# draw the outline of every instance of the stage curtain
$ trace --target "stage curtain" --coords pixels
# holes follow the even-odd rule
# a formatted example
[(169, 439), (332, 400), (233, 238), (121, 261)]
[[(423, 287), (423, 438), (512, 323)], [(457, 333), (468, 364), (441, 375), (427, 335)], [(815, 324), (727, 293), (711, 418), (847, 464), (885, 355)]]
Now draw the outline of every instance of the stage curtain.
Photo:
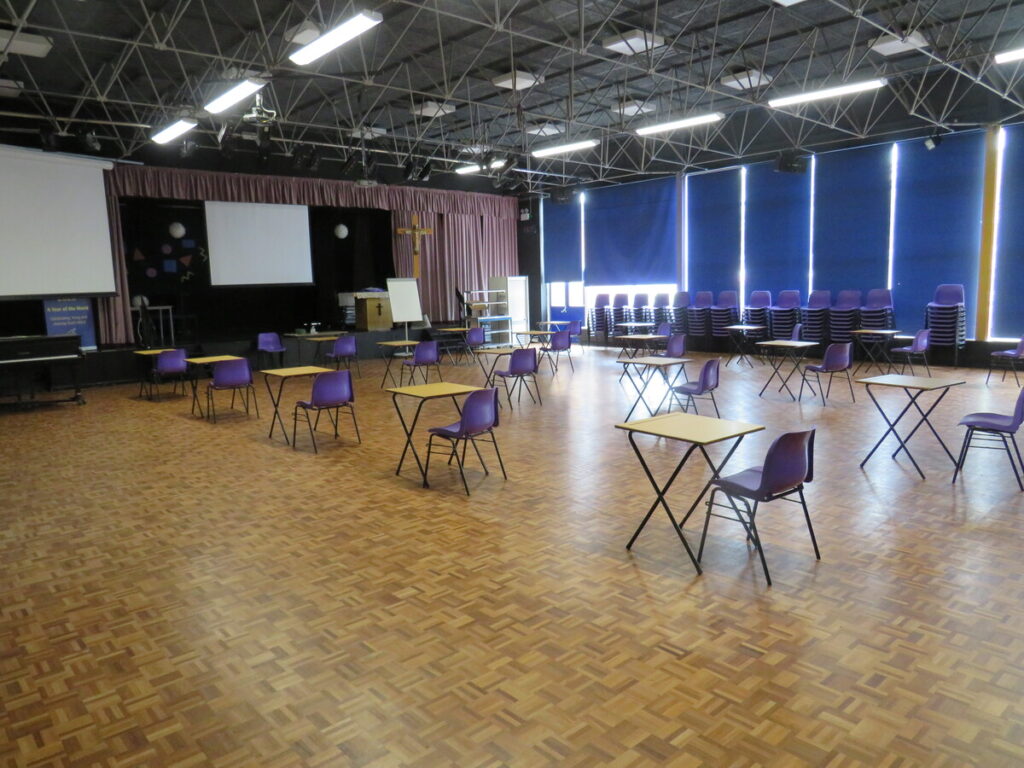
[(125, 260), (123, 234), (118, 195), (115, 189), (111, 171), (104, 171), (104, 181), (116, 292), (113, 296), (98, 298), (97, 303), (97, 312), (99, 332), (99, 343), (104, 344), (130, 344), (134, 342), (134, 332), (132, 326)]

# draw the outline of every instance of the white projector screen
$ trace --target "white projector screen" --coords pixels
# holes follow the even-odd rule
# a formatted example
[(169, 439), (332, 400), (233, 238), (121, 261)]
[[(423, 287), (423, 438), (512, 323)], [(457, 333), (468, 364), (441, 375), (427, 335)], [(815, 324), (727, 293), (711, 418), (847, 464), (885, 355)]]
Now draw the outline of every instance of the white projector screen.
[(71, 297), (115, 293), (115, 286), (103, 174), (113, 164), (102, 161), (0, 146), (0, 297)]
[(312, 275), (308, 207), (299, 205), (253, 204), (244, 203), (205, 202), (205, 211), (212, 286), (251, 285), (311, 284)]

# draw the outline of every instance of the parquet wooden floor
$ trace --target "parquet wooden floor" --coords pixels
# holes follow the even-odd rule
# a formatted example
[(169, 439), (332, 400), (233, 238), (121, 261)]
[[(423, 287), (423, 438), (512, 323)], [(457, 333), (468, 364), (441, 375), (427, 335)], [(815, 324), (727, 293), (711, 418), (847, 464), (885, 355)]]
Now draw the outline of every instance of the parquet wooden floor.
[[(817, 476), (807, 492), (823, 558), (815, 561), (799, 510), (780, 503), (765, 509), (760, 524), (775, 585), (769, 589), (738, 525), (715, 520), (705, 555), (706, 574), (696, 578), (660, 511), (629, 554), (623, 546), (653, 496), (622, 432), (613, 429), (633, 400), (610, 351), (587, 350), (570, 369), (540, 376), (545, 403), (503, 411), (499, 435), (510, 478), (470, 472), (471, 499), (462, 494), (457, 472), (439, 464), (429, 491), (393, 471), (403, 440), (388, 396), (378, 389), (380, 365), (364, 364), (356, 399), (364, 444), (356, 445), (343, 418), (343, 439), (322, 438), (320, 455), (268, 441), (270, 405), (261, 381), (261, 420), (229, 413), (215, 426), (189, 417), (188, 399), (138, 400), (135, 385), (89, 390), (87, 406), (0, 414), (0, 764), (7, 766), (219, 766), (387, 766), (483, 768), (502, 766), (1017, 766), (1024, 765), (1024, 501), (995, 450), (971, 453), (963, 482), (950, 486), (952, 466), (928, 434), (911, 443), (929, 479), (920, 482), (909, 463), (876, 456), (862, 472), (856, 465), (884, 428), (861, 386), (852, 405), (841, 390), (830, 406), (757, 395), (768, 369), (724, 368), (719, 400), (724, 416), (768, 425), (745, 441), (730, 467), (756, 463), (779, 430), (817, 424)], [(958, 371), (969, 383), (950, 392), (934, 419), (954, 451), (962, 434), (955, 424), (964, 411), (1013, 409), (1013, 382), (985, 387), (983, 371)], [(662, 475), (673, 467), (680, 445), (646, 440), (653, 465)], [(707, 474), (686, 469), (672, 492), (677, 507), (693, 495)], [(446, 406), (427, 405), (421, 427), (451, 421)], [(446, 377), (479, 384), (479, 369), (444, 367)], [(307, 394), (302, 383), (287, 385), (285, 403)], [(903, 405), (896, 391), (883, 396), (890, 405)]]

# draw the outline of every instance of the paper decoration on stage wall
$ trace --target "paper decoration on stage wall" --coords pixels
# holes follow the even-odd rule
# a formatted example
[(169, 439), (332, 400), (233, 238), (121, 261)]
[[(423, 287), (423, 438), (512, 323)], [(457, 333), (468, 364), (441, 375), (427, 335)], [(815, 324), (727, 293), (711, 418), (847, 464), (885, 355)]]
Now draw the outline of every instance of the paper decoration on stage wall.
[(169, 225), (168, 231), (171, 236), (176, 239), (182, 239), (186, 233), (186, 229), (182, 223), (178, 222), (174, 222)]
[(193, 278), (194, 274), (193, 272), (189, 270), (183, 274), (180, 278), (180, 282), (183, 283), (189, 281)]
[(158, 272), (154, 267), (147, 268), (145, 273), (147, 277), (151, 278), (155, 278), (157, 276)]
[(143, 253), (137, 248), (133, 250), (132, 257), (133, 261), (145, 261), (145, 257)]
[(169, 244), (163, 244), (161, 247), (161, 253), (165, 255), (169, 255), (173, 252), (173, 247)]
[(349, 233), (348, 227), (344, 223), (339, 223), (334, 229), (334, 234), (337, 239), (342, 240), (348, 237)]
[(193, 258), (191, 254), (182, 256), (177, 260), (186, 267), (189, 267)]
[(196, 248), (196, 241), (192, 239), (183, 239), (181, 243), (183, 248)]
[(164, 259), (163, 262), (163, 270), (165, 273), (174, 274), (178, 272), (178, 262), (174, 259)]

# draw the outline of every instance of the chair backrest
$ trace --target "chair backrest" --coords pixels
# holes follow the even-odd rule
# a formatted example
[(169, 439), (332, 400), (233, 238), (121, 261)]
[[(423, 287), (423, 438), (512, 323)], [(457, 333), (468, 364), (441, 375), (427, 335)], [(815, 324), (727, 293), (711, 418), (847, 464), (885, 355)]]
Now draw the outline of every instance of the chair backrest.
[(510, 356), (509, 369), (509, 373), (516, 375), (535, 373), (537, 370), (537, 359), (535, 347), (515, 349)]
[(776, 438), (768, 450), (762, 469), (760, 492), (766, 495), (780, 493), (794, 488), (803, 483), (813, 481), (813, 458), (815, 427), (805, 431), (788, 433)]
[(569, 321), (566, 329), (571, 336), (578, 336), (582, 331), (582, 322), (577, 320)]
[(628, 294), (624, 293), (620, 293), (615, 295), (613, 302), (613, 307), (618, 308), (626, 307), (628, 304)]
[(154, 363), (154, 370), (160, 374), (171, 374), (182, 373), (187, 370), (186, 353), (185, 349), (174, 349), (164, 351), (159, 353)]
[(795, 341), (800, 341), (802, 332), (802, 323), (796, 323), (793, 327), (791, 334), (790, 340)]
[(823, 367), (829, 372), (837, 372), (846, 370), (852, 366), (852, 342), (834, 343), (828, 345), (823, 360)]
[(439, 363), (439, 350), (437, 341), (422, 341), (415, 346), (412, 363), (416, 365), (431, 365)]
[(332, 354), (337, 357), (346, 356), (355, 356), (357, 353), (357, 344), (355, 336), (347, 335), (337, 337), (333, 344)]
[(594, 308), (600, 308), (607, 307), (609, 304), (609, 294), (602, 293), (604, 294), (598, 294), (595, 298), (595, 303)]
[(699, 375), (698, 384), (700, 390), (699, 394), (703, 394), (716, 389), (719, 383), (719, 358), (711, 358), (705, 362)]
[(483, 327), (475, 327), (468, 330), (466, 337), (466, 343), (470, 346), (478, 346), (484, 344), (485, 340), (485, 333)]
[(807, 307), (809, 309), (822, 309), (830, 307), (831, 303), (831, 290), (813, 290), (810, 295)]
[(643, 308), (648, 306), (648, 301), (649, 295), (646, 293), (638, 293), (634, 295), (633, 308)]
[(686, 334), (676, 334), (671, 336), (667, 341), (665, 355), (666, 357), (681, 358), (686, 354)]
[(891, 292), (889, 289), (869, 289), (864, 307), (870, 309), (884, 309), (893, 307)]
[(1018, 342), (1016, 349), (1016, 354), (1019, 356), (1024, 357), (1024, 336)]
[(937, 304), (951, 305), (964, 304), (964, 286), (961, 284), (941, 284), (936, 289), (933, 302)]
[(1024, 422), (1024, 388), (1022, 388), (1017, 399), (1013, 416), (1012, 429), (1015, 432)]
[(695, 295), (693, 306), (695, 308), (709, 308), (713, 303), (713, 293), (710, 291), (698, 291)]
[(467, 397), (463, 405), (459, 431), (463, 434), (477, 434), (488, 430), (498, 425), (498, 388), (490, 388), (471, 392)]
[(784, 309), (799, 308), (800, 304), (800, 294), (799, 290), (784, 290), (779, 293), (777, 306)]
[(258, 333), (257, 346), (258, 351), (270, 351), (275, 352), (280, 350), (282, 346), (280, 336), (275, 332)]
[(313, 406), (328, 407), (343, 404), (354, 401), (354, 391), (352, 386), (350, 370), (339, 370), (317, 374), (314, 378), (312, 387), (311, 402)]
[(738, 308), (738, 299), (736, 291), (728, 290), (726, 291), (721, 291), (718, 296), (717, 306), (721, 308)]
[(666, 336), (671, 336), (671, 323), (663, 322), (658, 325), (655, 335)]
[(564, 351), (569, 349), (571, 345), (570, 331), (566, 330), (558, 331), (551, 334), (549, 348), (555, 351)]
[(832, 308), (839, 310), (846, 310), (859, 308), (861, 304), (861, 290), (846, 289), (839, 292), (836, 303)]
[(220, 388), (242, 387), (250, 385), (252, 381), (251, 369), (248, 360), (244, 358), (233, 360), (224, 360), (213, 363), (213, 386)]
[(924, 329), (917, 332), (911, 345), (911, 351), (915, 353), (926, 352), (929, 348), (930, 334), (930, 330)]
[(675, 293), (673, 300), (672, 308), (684, 308), (690, 305), (689, 293), (686, 291), (679, 291)]
[(655, 296), (653, 307), (658, 308), (664, 308), (669, 306), (669, 295), (666, 293), (660, 293)]
[(763, 309), (771, 306), (771, 295), (770, 291), (759, 290), (751, 292), (749, 301), (747, 307), (751, 309)]

